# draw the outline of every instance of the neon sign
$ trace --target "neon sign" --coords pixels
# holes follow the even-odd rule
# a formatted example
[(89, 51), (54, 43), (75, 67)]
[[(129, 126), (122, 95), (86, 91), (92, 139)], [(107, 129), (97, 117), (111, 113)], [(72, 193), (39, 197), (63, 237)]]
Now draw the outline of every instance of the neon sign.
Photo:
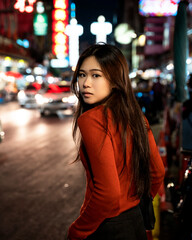
[(53, 54), (57, 56), (58, 55), (65, 57), (67, 56), (69, 47), (68, 46), (68, 37), (65, 33), (66, 26), (68, 25), (69, 16), (68, 15), (68, 0), (55, 0), (53, 1), (54, 9), (52, 12), (52, 50)]
[(38, 0), (28, 0), (28, 5), (26, 5), (26, 1), (24, 0), (17, 0), (15, 4), (14, 3), (14, 8), (19, 10), (21, 12), (25, 12), (29, 13), (33, 12), (34, 9), (33, 4)]
[(80, 37), (83, 33), (83, 29), (82, 25), (78, 24), (77, 25), (77, 21), (75, 18), (71, 18), (69, 26), (68, 24), (65, 32), (69, 37), (69, 58), (70, 66), (75, 67), (77, 63), (79, 56), (79, 35)]
[(34, 20), (34, 24), (33, 22), (34, 28), (34, 34), (36, 35), (43, 36), (47, 34), (48, 22), (48, 18), (46, 13), (37, 13), (36, 15), (35, 13)]
[(155, 0), (157, 1), (151, 0), (140, 0), (139, 3), (139, 13), (144, 16), (165, 16), (176, 15), (178, 6), (178, 2), (181, 0)]

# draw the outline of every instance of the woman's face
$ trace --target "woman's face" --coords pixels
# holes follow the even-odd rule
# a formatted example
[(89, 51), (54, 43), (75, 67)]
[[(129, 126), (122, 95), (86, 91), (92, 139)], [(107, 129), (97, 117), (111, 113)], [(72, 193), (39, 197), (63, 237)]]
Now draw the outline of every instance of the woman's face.
[(88, 104), (94, 104), (102, 100), (106, 97), (111, 93), (111, 87), (109, 82), (104, 75), (98, 62), (94, 56), (92, 56), (87, 58), (83, 61), (78, 74), (78, 82), (80, 93), (83, 98), (84, 102)]

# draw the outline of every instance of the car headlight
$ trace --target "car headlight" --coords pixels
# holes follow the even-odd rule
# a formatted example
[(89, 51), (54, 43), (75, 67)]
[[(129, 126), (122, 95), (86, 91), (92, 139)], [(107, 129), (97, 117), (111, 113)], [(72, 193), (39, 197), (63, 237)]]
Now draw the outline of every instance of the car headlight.
[(75, 96), (68, 96), (70, 97), (66, 97), (62, 98), (62, 102), (67, 103), (67, 102), (71, 104), (75, 104), (77, 100), (77, 97)]
[(68, 101), (68, 97), (63, 97), (62, 100), (63, 103), (67, 103)]
[(68, 100), (70, 104), (71, 103), (75, 103), (74, 104), (77, 102), (77, 98), (74, 94), (73, 96), (69, 96)]
[(49, 99), (48, 98), (44, 98), (42, 95), (38, 94), (36, 94), (35, 97), (36, 101), (38, 105), (42, 105), (49, 102)]
[(18, 99), (24, 99), (26, 96), (25, 92), (22, 90), (21, 89), (18, 93)]

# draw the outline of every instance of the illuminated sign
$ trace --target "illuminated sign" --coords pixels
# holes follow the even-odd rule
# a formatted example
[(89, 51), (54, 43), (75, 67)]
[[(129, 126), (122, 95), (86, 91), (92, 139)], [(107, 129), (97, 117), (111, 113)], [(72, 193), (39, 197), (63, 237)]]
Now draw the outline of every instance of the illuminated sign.
[(69, 25), (67, 25), (65, 33), (69, 36), (69, 60), (70, 66), (75, 67), (77, 63), (79, 56), (79, 35), (80, 37), (83, 33), (83, 27), (81, 25), (77, 24), (77, 20), (74, 18), (72, 18)]
[(67, 42), (67, 37), (63, 32), (59, 32), (57, 33), (53, 33), (52, 36), (52, 40), (56, 45), (60, 45), (68, 43)]
[(43, 2), (39, 1), (38, 1), (36, 5), (36, 9), (37, 13), (44, 13), (45, 10)]
[(54, 9), (52, 12), (52, 51), (54, 55), (58, 56), (63, 56), (63, 58), (67, 56), (69, 47), (68, 46), (68, 37), (65, 32), (66, 28), (66, 27), (68, 24), (69, 17), (68, 12), (68, 0), (54, 0), (53, 3)]
[(29, 13), (33, 12), (34, 9), (33, 4), (38, 0), (28, 0), (28, 5), (26, 5), (26, 1), (24, 0), (17, 0), (15, 4), (14, 3), (14, 8), (19, 10), (21, 12), (25, 12)]
[(140, 0), (139, 3), (139, 13), (144, 16), (165, 16), (176, 15), (178, 6), (178, 2), (181, 0), (145, 0)]
[(68, 62), (65, 58), (64, 60), (62, 59), (51, 59), (50, 63), (51, 67), (56, 68), (64, 68), (68, 67)]
[(26, 39), (21, 40), (23, 39), (17, 39), (16, 42), (17, 44), (26, 48), (29, 48), (29, 41)]
[(36, 15), (35, 13), (33, 25), (34, 27), (34, 34), (40, 36), (45, 36), (47, 34), (48, 22), (47, 14), (45, 13), (37, 13)]
[(58, 9), (54, 10), (52, 12), (52, 18), (57, 21), (61, 20), (62, 21), (68, 20), (68, 16), (66, 10)]
[(54, 0), (53, 3), (54, 8), (59, 9), (67, 9), (68, 7), (68, 1), (60, 0)]
[(99, 16), (97, 20), (98, 20), (98, 22), (94, 22), (91, 24), (91, 28), (90, 29), (92, 34), (96, 35), (96, 43), (101, 42), (102, 42), (106, 43), (107, 41), (107, 35), (111, 33), (112, 31), (112, 24), (109, 22), (105, 22), (105, 17), (103, 16)]

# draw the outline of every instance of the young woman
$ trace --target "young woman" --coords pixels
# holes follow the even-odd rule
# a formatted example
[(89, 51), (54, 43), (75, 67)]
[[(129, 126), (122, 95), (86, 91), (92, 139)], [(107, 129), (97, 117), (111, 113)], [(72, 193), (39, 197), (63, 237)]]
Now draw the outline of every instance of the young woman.
[(147, 239), (142, 217), (139, 206), (141, 196), (145, 193), (149, 193), (154, 197), (163, 181), (164, 177), (164, 167), (160, 156), (151, 130), (148, 123), (141, 110), (134, 96), (129, 77), (128, 65), (125, 58), (119, 49), (115, 46), (104, 44), (97, 44), (90, 47), (82, 53), (79, 59), (72, 82), (72, 89), (77, 96), (79, 101), (74, 121), (74, 126), (73, 133), (75, 137), (80, 129), (79, 153), (77, 159), (81, 159), (86, 171), (87, 181), (86, 192), (84, 202), (81, 208), (80, 215), (72, 224), (69, 228), (68, 235), (68, 239), (73, 240), (137, 240), (142, 240)]

